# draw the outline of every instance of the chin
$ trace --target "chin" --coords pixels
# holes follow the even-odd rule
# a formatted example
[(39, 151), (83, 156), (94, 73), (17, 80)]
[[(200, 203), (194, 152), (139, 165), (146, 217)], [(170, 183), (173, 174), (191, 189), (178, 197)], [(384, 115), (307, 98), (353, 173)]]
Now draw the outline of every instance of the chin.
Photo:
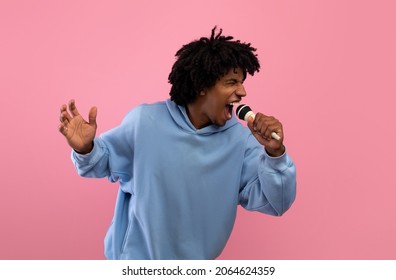
[(224, 121), (222, 122), (216, 122), (215, 124), (216, 126), (220, 126), (220, 127), (225, 125), (227, 122), (228, 121)]

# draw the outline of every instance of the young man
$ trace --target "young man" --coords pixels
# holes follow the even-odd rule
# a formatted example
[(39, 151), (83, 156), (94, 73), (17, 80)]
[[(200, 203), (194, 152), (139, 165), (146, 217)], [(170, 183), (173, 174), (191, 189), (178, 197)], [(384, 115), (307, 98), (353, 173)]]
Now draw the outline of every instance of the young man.
[[(176, 54), (177, 59), (169, 76), (169, 81), (172, 85), (169, 100), (139, 106), (130, 111), (119, 126), (105, 133), (99, 137), (95, 137), (97, 108), (91, 108), (88, 123), (80, 115), (72, 99), (68, 106), (62, 105), (59, 129), (73, 150), (72, 159), (79, 174), (86, 177), (106, 177), (112, 182), (120, 182), (113, 220), (105, 238), (105, 254), (108, 259), (214, 259), (222, 252), (233, 228), (238, 204), (249, 210), (280, 216), (290, 207), (295, 198), (296, 178), (294, 164), (285, 151), (282, 125), (277, 119), (258, 113), (247, 121), (249, 129), (237, 122), (232, 110), (234, 104), (240, 102), (246, 93), (243, 83), (248, 73), (252, 76), (260, 67), (254, 48), (247, 44), (222, 35), (222, 29), (216, 36), (214, 27), (210, 38), (201, 38), (182, 47)], [(271, 137), (271, 132), (276, 132), (281, 138), (277, 141)]]

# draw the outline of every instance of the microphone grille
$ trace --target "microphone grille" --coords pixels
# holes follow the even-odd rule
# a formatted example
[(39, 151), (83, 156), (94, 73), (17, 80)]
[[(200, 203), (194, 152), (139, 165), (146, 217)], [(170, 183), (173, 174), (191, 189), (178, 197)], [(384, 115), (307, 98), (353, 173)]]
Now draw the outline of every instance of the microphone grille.
[(244, 120), (245, 116), (248, 112), (252, 111), (252, 110), (249, 106), (245, 104), (242, 104), (238, 106), (236, 110), (236, 113), (239, 119)]

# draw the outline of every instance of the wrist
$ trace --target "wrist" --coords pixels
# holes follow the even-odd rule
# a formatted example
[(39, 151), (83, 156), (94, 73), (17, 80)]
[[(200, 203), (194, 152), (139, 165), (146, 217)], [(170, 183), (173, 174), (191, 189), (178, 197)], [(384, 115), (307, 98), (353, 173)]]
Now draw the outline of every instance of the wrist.
[(92, 141), (90, 145), (81, 149), (78, 150), (74, 149), (75, 152), (79, 154), (86, 154), (90, 153), (93, 149), (94, 145), (94, 141)]
[(282, 156), (285, 152), (285, 147), (283, 144), (281, 147), (277, 149), (273, 149), (265, 147), (264, 147), (267, 154), (272, 157), (278, 157)]

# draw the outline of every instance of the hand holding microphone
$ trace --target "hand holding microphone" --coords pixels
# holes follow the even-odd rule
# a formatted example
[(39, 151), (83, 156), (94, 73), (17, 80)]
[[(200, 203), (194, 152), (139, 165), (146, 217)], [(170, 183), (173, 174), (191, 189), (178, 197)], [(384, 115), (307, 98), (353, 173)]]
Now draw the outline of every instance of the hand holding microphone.
[(249, 106), (245, 104), (242, 104), (237, 107), (236, 112), (237, 115), (241, 120), (245, 120), (248, 124), (248, 126), (252, 133), (258, 141), (260, 143), (265, 146), (268, 153), (273, 156), (277, 156), (282, 155), (285, 149), (283, 145), (283, 131), (282, 124), (275, 118), (271, 116), (267, 116), (261, 113), (255, 114)]

